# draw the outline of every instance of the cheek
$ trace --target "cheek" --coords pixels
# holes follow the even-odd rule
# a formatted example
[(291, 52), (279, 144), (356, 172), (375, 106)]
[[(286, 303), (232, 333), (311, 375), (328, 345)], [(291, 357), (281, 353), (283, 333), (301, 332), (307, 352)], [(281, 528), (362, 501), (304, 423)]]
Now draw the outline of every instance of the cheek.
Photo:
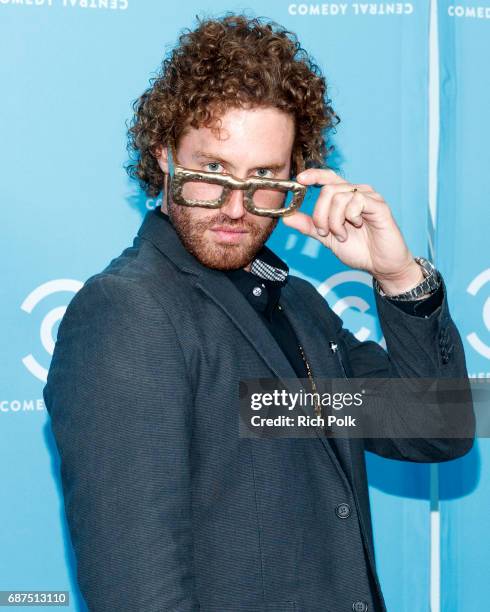
[(182, 207), (186, 209), (189, 220), (190, 218), (194, 222), (206, 222), (212, 219), (213, 215), (212, 211), (210, 211), (197, 207)]
[(263, 233), (271, 231), (274, 229), (278, 222), (278, 219), (276, 218), (258, 217), (259, 224), (260, 228)]
[(271, 218), (267, 217), (261, 217), (247, 212), (246, 219), (247, 223), (254, 226), (262, 232), (267, 230), (276, 225), (278, 221), (278, 219)]
[(192, 224), (201, 223), (206, 223), (213, 219), (216, 213), (212, 211), (196, 207), (183, 206), (174, 204), (172, 210), (174, 217), (181, 220), (185, 219), (188, 223)]

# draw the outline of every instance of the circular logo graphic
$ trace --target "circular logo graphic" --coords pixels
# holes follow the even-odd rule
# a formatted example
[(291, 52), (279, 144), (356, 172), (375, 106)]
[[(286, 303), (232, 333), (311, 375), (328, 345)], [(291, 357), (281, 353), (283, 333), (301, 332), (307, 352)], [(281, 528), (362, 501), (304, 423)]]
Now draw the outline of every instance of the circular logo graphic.
[[(372, 290), (372, 277), (368, 273), (354, 270), (349, 270), (334, 274), (321, 283), (317, 288), (320, 294), (325, 298), (338, 287), (346, 283), (364, 285), (368, 287)], [(359, 295), (355, 294), (337, 299), (334, 303), (330, 298), (328, 302), (332, 309), (338, 316), (342, 318), (342, 314), (349, 308), (355, 309), (363, 314), (367, 313), (371, 307), (369, 303)], [(362, 325), (356, 332), (352, 332), (357, 339), (362, 342), (367, 340), (371, 334), (372, 330)], [(386, 350), (386, 343), (383, 337), (378, 343)]]
[[(490, 282), (490, 268), (487, 268), (475, 277), (468, 286), (466, 291), (472, 296), (476, 296), (484, 286)], [(490, 346), (480, 339), (476, 332), (472, 332), (467, 335), (467, 339), (473, 349), (485, 358), (490, 359)], [(482, 318), (487, 331), (490, 331), (490, 297), (487, 297), (483, 305)]]
[[(21, 309), (29, 314), (31, 314), (39, 303), (48, 296), (61, 292), (71, 292), (74, 294), (80, 290), (84, 283), (71, 279), (56, 279), (45, 283), (34, 289), (25, 299), (21, 305)], [(53, 330), (55, 326), (62, 318), (66, 310), (67, 304), (65, 303), (50, 310), (43, 319), (40, 326), (40, 338), (42, 345), (48, 354), (52, 356), (56, 339), (53, 336)], [(41, 381), (46, 382), (48, 370), (40, 364), (31, 352), (22, 359), (24, 365), (30, 373)]]

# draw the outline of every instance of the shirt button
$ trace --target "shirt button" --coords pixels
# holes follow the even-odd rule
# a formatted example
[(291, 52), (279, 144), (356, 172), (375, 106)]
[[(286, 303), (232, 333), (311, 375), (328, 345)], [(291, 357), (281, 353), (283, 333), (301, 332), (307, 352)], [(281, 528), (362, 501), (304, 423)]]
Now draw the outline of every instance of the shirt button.
[(351, 513), (351, 509), (348, 503), (341, 503), (336, 507), (335, 511), (337, 516), (340, 518), (344, 519), (349, 517)]
[(368, 605), (365, 601), (359, 600), (358, 600), (354, 602), (352, 606), (352, 610), (355, 612), (367, 612), (368, 610)]
[(260, 296), (262, 293), (262, 288), (258, 286), (254, 287), (252, 292), (254, 296)]

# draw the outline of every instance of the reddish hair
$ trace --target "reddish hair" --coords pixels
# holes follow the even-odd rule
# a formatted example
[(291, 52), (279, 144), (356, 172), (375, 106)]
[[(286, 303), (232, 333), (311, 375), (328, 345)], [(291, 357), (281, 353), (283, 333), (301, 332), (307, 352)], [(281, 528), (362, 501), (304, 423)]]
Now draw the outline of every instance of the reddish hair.
[(151, 85), (133, 104), (134, 116), (128, 131), (128, 152), (135, 155), (126, 169), (130, 177), (137, 179), (148, 196), (155, 197), (162, 191), (163, 175), (155, 156), (160, 147), (166, 145), (171, 135), (176, 143), (187, 127), (212, 127), (218, 117), (231, 107), (251, 108), (271, 106), (292, 115), (295, 121), (295, 139), (294, 148), (299, 147), (307, 166), (322, 166), (333, 145), (327, 150), (324, 133), (341, 121), (330, 105), (331, 100), (326, 98), (327, 86), (320, 70), (298, 41), (296, 35), (271, 20), (227, 13), (223, 18), (198, 20), (199, 26), (193, 31), (186, 29), (179, 37), (178, 44), (163, 62), (157, 76), (150, 80)]

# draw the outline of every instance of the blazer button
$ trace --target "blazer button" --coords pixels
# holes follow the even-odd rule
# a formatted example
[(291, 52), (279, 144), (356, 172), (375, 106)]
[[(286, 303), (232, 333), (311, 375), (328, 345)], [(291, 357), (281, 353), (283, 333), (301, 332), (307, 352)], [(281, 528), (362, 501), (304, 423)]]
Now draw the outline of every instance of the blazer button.
[(367, 612), (368, 610), (368, 606), (367, 602), (360, 600), (358, 600), (354, 602), (352, 606), (352, 610), (355, 612)]
[(336, 507), (335, 511), (337, 516), (342, 519), (345, 519), (349, 517), (351, 513), (351, 509), (348, 503), (341, 503)]

